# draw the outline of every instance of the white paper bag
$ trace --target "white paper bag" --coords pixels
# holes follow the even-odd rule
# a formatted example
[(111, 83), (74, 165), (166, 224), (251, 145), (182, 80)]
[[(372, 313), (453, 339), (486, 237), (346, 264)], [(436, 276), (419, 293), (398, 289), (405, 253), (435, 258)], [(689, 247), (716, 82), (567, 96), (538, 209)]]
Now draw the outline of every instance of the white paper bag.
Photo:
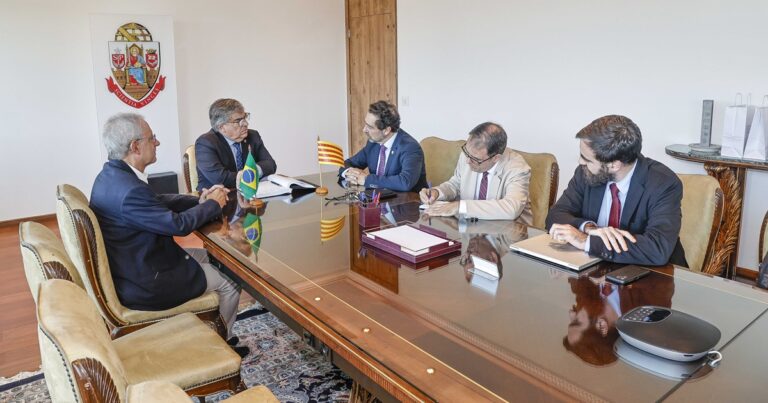
[(768, 106), (766, 106), (764, 98), (763, 106), (755, 109), (754, 117), (751, 124), (744, 152), (744, 158), (762, 160), (766, 160), (768, 155)]
[[(744, 149), (747, 136), (754, 114), (754, 107), (747, 104), (736, 104), (725, 108), (721, 156), (744, 158)], [(736, 97), (740, 100), (740, 94)]]

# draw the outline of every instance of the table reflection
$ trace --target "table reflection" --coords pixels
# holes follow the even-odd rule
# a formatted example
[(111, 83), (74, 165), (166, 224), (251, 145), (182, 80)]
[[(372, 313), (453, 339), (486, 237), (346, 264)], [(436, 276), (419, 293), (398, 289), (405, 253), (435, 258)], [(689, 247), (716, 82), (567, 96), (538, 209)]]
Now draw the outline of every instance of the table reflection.
[(604, 279), (609, 269), (601, 268), (584, 276), (568, 279), (571, 290), (575, 297), (575, 303), (569, 310), (570, 320), (566, 335), (563, 339), (563, 346), (584, 361), (595, 366), (603, 366), (612, 363), (618, 359), (614, 351), (614, 344), (619, 336), (615, 324), (619, 317), (638, 306), (645, 305), (652, 305), (670, 308), (675, 287), (673, 277), (653, 272), (640, 280), (624, 286), (613, 284)]

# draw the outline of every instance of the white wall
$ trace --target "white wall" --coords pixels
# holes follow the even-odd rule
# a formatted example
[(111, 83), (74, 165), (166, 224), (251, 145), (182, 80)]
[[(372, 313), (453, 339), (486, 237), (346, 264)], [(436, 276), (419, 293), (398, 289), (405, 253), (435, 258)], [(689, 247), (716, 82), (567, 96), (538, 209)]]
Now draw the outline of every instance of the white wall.
[(0, 99), (0, 118), (3, 128), (0, 138), (0, 170), (3, 174), (5, 191), (0, 200), (0, 221), (55, 212), (55, 185), (69, 182), (89, 194), (92, 183), (103, 162), (99, 147), (89, 29), (89, 14), (169, 15), (173, 18), (176, 56), (176, 80), (180, 133), (159, 133), (160, 137), (179, 136), (181, 147), (178, 151), (177, 171), (181, 175), (181, 150), (210, 128), (206, 111), (211, 102), (220, 97), (238, 98), (252, 115), (252, 127), (260, 131), (268, 148), (277, 161), (279, 172), (295, 175), (317, 172), (315, 139), (317, 135), (346, 146), (347, 130), (344, 0), (219, 0), (118, 1), (90, 0), (66, 1), (0, 0), (0, 76), (3, 90)]
[[(578, 146), (574, 134), (593, 119), (606, 114), (624, 114), (636, 122), (644, 134), (643, 153), (680, 173), (704, 173), (701, 164), (680, 161), (667, 156), (663, 149), (668, 144), (697, 142), (700, 133), (701, 99), (715, 99), (714, 142), (721, 142), (723, 109), (737, 92), (752, 93), (755, 100), (768, 93), (768, 53), (761, 50), (768, 35), (768, 3), (763, 0), (738, 0), (726, 3), (714, 0), (584, 1), (556, 0), (534, 1), (506, 0), (477, 0), (470, 3), (459, 0), (399, 0), (398, 5), (398, 90), (404, 128), (419, 139), (433, 135), (451, 139), (464, 138), (472, 126), (489, 119), (501, 123), (510, 136), (509, 147), (535, 152), (555, 153), (561, 168), (560, 191), (564, 190), (577, 164)], [(749, 172), (747, 180), (739, 266), (753, 268), (757, 267), (757, 237), (766, 208), (768, 172)]]

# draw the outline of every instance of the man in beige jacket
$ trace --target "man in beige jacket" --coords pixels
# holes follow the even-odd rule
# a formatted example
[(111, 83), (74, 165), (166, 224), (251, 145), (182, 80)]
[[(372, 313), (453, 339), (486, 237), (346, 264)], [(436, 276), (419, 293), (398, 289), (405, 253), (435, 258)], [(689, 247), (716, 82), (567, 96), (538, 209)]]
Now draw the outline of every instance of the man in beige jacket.
[(454, 174), (448, 181), (434, 188), (421, 189), (420, 196), (422, 203), (429, 205), (425, 213), (435, 216), (463, 215), (469, 218), (486, 219), (517, 219), (526, 224), (532, 224), (532, 213), (528, 195), (531, 170), (521, 155), (507, 148), (507, 136), (503, 128), (498, 124), (485, 122), (472, 129), (459, 157)]

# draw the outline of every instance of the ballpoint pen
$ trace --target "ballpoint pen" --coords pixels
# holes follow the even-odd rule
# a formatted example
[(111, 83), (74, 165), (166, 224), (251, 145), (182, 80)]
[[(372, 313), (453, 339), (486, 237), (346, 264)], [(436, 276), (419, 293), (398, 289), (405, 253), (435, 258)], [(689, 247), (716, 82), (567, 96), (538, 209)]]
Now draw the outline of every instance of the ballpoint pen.
[(427, 181), (427, 203), (425, 204), (432, 204), (430, 203), (431, 195), (431, 190), (432, 186), (431, 181)]

